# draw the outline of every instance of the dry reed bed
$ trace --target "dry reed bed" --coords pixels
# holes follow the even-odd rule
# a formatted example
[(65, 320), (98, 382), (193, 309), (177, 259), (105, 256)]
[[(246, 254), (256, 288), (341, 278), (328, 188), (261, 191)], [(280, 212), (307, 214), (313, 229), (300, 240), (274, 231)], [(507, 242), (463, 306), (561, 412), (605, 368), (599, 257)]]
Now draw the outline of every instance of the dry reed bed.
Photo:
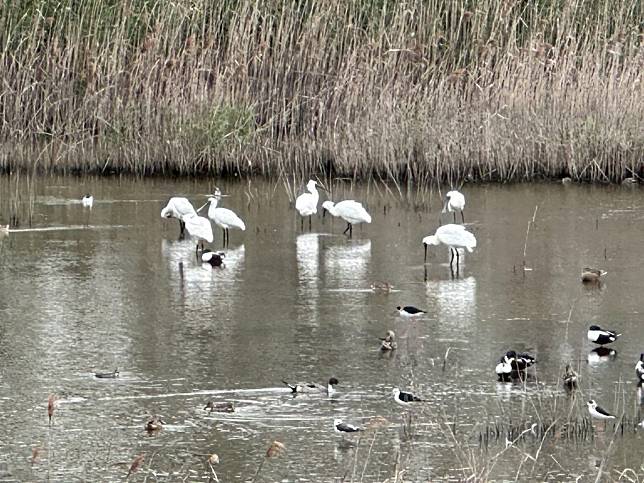
[(480, 2), (364, 0), (220, 2), (197, 0), (188, 2), (80, 0), (44, 1), (8, 2), (0, 12), (0, 113), (0, 170), (156, 174), (247, 174), (308, 176), (312, 172), (361, 178), (372, 177), (421, 183), (435, 180), (455, 183), (467, 176), (482, 180), (515, 180), (567, 176), (580, 180), (618, 181), (627, 176), (644, 176), (644, 112), (642, 106), (644, 59), (643, 4), (637, 0), (586, 2), (526, 2), (486, 0)]

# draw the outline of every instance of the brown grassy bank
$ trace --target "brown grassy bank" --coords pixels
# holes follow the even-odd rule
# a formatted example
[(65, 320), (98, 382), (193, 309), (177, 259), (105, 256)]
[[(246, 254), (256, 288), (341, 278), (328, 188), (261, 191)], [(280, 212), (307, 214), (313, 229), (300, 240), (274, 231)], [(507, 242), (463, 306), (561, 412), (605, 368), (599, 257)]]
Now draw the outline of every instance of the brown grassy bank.
[(617, 181), (629, 176), (644, 176), (644, 81), (644, 4), (637, 0), (613, 1), (410, 1), (376, 0), (171, 2), (148, 0), (67, 0), (4, 2), (0, 14), (0, 115), (0, 170), (157, 174), (219, 174), (306, 175), (315, 172), (360, 178), (371, 176), (419, 182), (438, 180), (454, 183), (466, 176), (483, 180), (521, 180), (565, 176), (588, 181)]

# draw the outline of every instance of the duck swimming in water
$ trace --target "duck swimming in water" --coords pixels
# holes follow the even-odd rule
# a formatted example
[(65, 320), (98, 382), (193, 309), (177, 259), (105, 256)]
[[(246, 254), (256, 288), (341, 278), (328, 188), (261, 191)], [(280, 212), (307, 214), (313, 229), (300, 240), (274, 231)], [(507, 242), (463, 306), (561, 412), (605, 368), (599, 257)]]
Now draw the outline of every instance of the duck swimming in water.
[(216, 402), (210, 399), (204, 408), (204, 410), (209, 410), (209, 412), (224, 412), (231, 413), (235, 411), (234, 404), (233, 402)]
[(397, 343), (395, 340), (395, 334), (393, 330), (388, 330), (385, 338), (381, 338), (381, 342), (380, 351), (391, 351), (397, 349)]
[(601, 277), (607, 274), (607, 272), (602, 270), (591, 268), (586, 267), (582, 269), (581, 278), (582, 283), (598, 283)]
[(333, 395), (336, 391), (335, 386), (339, 384), (339, 380), (332, 376), (327, 383), (326, 387), (320, 384), (314, 383), (307, 383), (291, 384), (285, 381), (281, 381), (291, 389), (292, 393), (311, 393), (320, 392), (325, 393), (329, 396)]
[(96, 373), (93, 375), (97, 378), (115, 378), (119, 377), (119, 372), (118, 368), (114, 370), (115, 371), (104, 373)]
[(146, 422), (145, 427), (146, 431), (151, 432), (155, 432), (161, 430), (166, 423), (159, 416), (155, 415), (152, 418)]

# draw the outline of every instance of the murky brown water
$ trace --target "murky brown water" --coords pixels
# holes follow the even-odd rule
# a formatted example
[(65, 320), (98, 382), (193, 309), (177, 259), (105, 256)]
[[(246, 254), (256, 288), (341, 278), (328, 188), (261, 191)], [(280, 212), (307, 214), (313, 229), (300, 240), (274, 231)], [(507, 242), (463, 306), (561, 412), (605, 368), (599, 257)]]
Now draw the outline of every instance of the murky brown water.
[[(216, 451), (222, 461), (215, 468), (221, 481), (251, 481), (273, 439), (286, 444), (285, 455), (264, 461), (257, 481), (383, 481), (403, 469), (405, 481), (461, 480), (474, 473), (488, 479), (593, 480), (600, 468), (614, 480), (627, 467), (642, 476), (642, 432), (632, 428), (642, 417), (633, 367), (644, 347), (642, 296), (644, 288), (644, 190), (636, 188), (549, 185), (465, 186), (467, 220), (479, 241), (476, 253), (464, 255), (459, 275), (450, 273), (447, 248), (436, 247), (424, 268), (421, 238), (435, 230), (441, 203), (435, 194), (430, 207), (419, 209), (374, 187), (335, 188), (333, 197), (362, 199), (373, 215), (373, 224), (355, 229), (352, 241), (340, 235), (344, 224), (315, 218), (312, 233), (302, 233), (283, 186), (263, 182), (219, 184), (231, 196), (223, 203), (246, 220), (247, 232), (232, 232), (224, 270), (207, 268), (196, 262), (192, 241), (178, 241), (178, 222), (160, 219), (159, 212), (171, 194), (187, 194), (198, 207), (211, 182), (38, 179), (33, 230), (25, 227), (0, 240), (0, 410), (0, 469), (7, 481), (122, 481), (134, 456), (145, 453), (145, 463), (132, 481), (207, 481), (206, 456)], [(493, 366), (507, 348), (528, 349), (538, 356), (536, 376), (525, 385), (497, 383)], [(582, 428), (586, 400), (592, 397), (609, 410), (625, 415), (628, 426), (613, 435), (614, 425), (595, 424), (594, 433), (581, 429), (573, 439), (562, 428), (568, 417)], [(613, 345), (618, 357), (600, 362), (588, 356), (592, 347), (584, 335), (591, 322), (621, 331), (624, 335)], [(331, 399), (314, 395), (290, 396), (280, 380), (325, 382), (332, 375), (340, 379), (339, 395)], [(413, 414), (411, 437), (402, 428), (403, 411), (389, 396), (393, 386), (412, 388), (428, 402)], [(386, 417), (392, 425), (348, 442), (333, 432), (333, 418), (364, 425), (377, 414)], [(560, 377), (565, 361), (572, 361), (583, 379), (575, 398), (562, 391)], [(528, 433), (506, 450), (506, 430), (510, 423), (519, 430), (556, 421), (543, 438)], [(609, 271), (601, 288), (585, 288), (579, 281), (580, 269), (587, 264)], [(414, 304), (428, 310), (428, 316), (410, 322), (392, 313), (396, 305)], [(379, 338), (390, 327), (399, 335), (399, 350), (385, 356), (378, 351)], [(209, 398), (236, 403), (234, 414), (207, 414), (202, 408)], [(148, 435), (142, 427), (151, 414), (161, 414), (168, 424), (159, 434)], [(397, 292), (379, 295), (368, 290), (375, 279), (394, 283)], [(47, 396), (52, 392), (60, 397), (52, 428), (47, 424)], [(92, 373), (117, 368), (122, 372), (119, 379), (96, 380)], [(526, 226), (539, 206), (528, 240), (525, 275), (522, 268)], [(97, 198), (92, 211), (83, 208), (78, 200), (87, 191)], [(2, 180), (0, 197), (9, 197), (8, 181)], [(43, 448), (32, 465), (34, 447)], [(490, 436), (490, 427), (503, 433)], [(449, 434), (455, 428), (457, 444)]]

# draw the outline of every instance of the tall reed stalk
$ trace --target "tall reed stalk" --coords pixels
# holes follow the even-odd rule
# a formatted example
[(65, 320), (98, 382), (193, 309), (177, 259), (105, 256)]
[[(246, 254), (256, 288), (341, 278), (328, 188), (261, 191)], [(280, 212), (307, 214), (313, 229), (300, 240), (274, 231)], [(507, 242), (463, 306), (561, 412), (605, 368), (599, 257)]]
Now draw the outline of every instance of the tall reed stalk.
[(0, 13), (0, 170), (186, 175), (211, 174), (307, 175), (313, 172), (357, 179), (374, 176), (392, 181), (422, 184), (437, 180), (455, 184), (462, 180), (523, 180), (568, 176), (576, 180), (617, 181), (627, 176), (644, 176), (644, 111), (642, 107), (644, 52), (644, 4), (638, 0), (554, 1), (352, 0), (287, 0), (166, 2), (159, 0), (30, 0), (4, 3)]

